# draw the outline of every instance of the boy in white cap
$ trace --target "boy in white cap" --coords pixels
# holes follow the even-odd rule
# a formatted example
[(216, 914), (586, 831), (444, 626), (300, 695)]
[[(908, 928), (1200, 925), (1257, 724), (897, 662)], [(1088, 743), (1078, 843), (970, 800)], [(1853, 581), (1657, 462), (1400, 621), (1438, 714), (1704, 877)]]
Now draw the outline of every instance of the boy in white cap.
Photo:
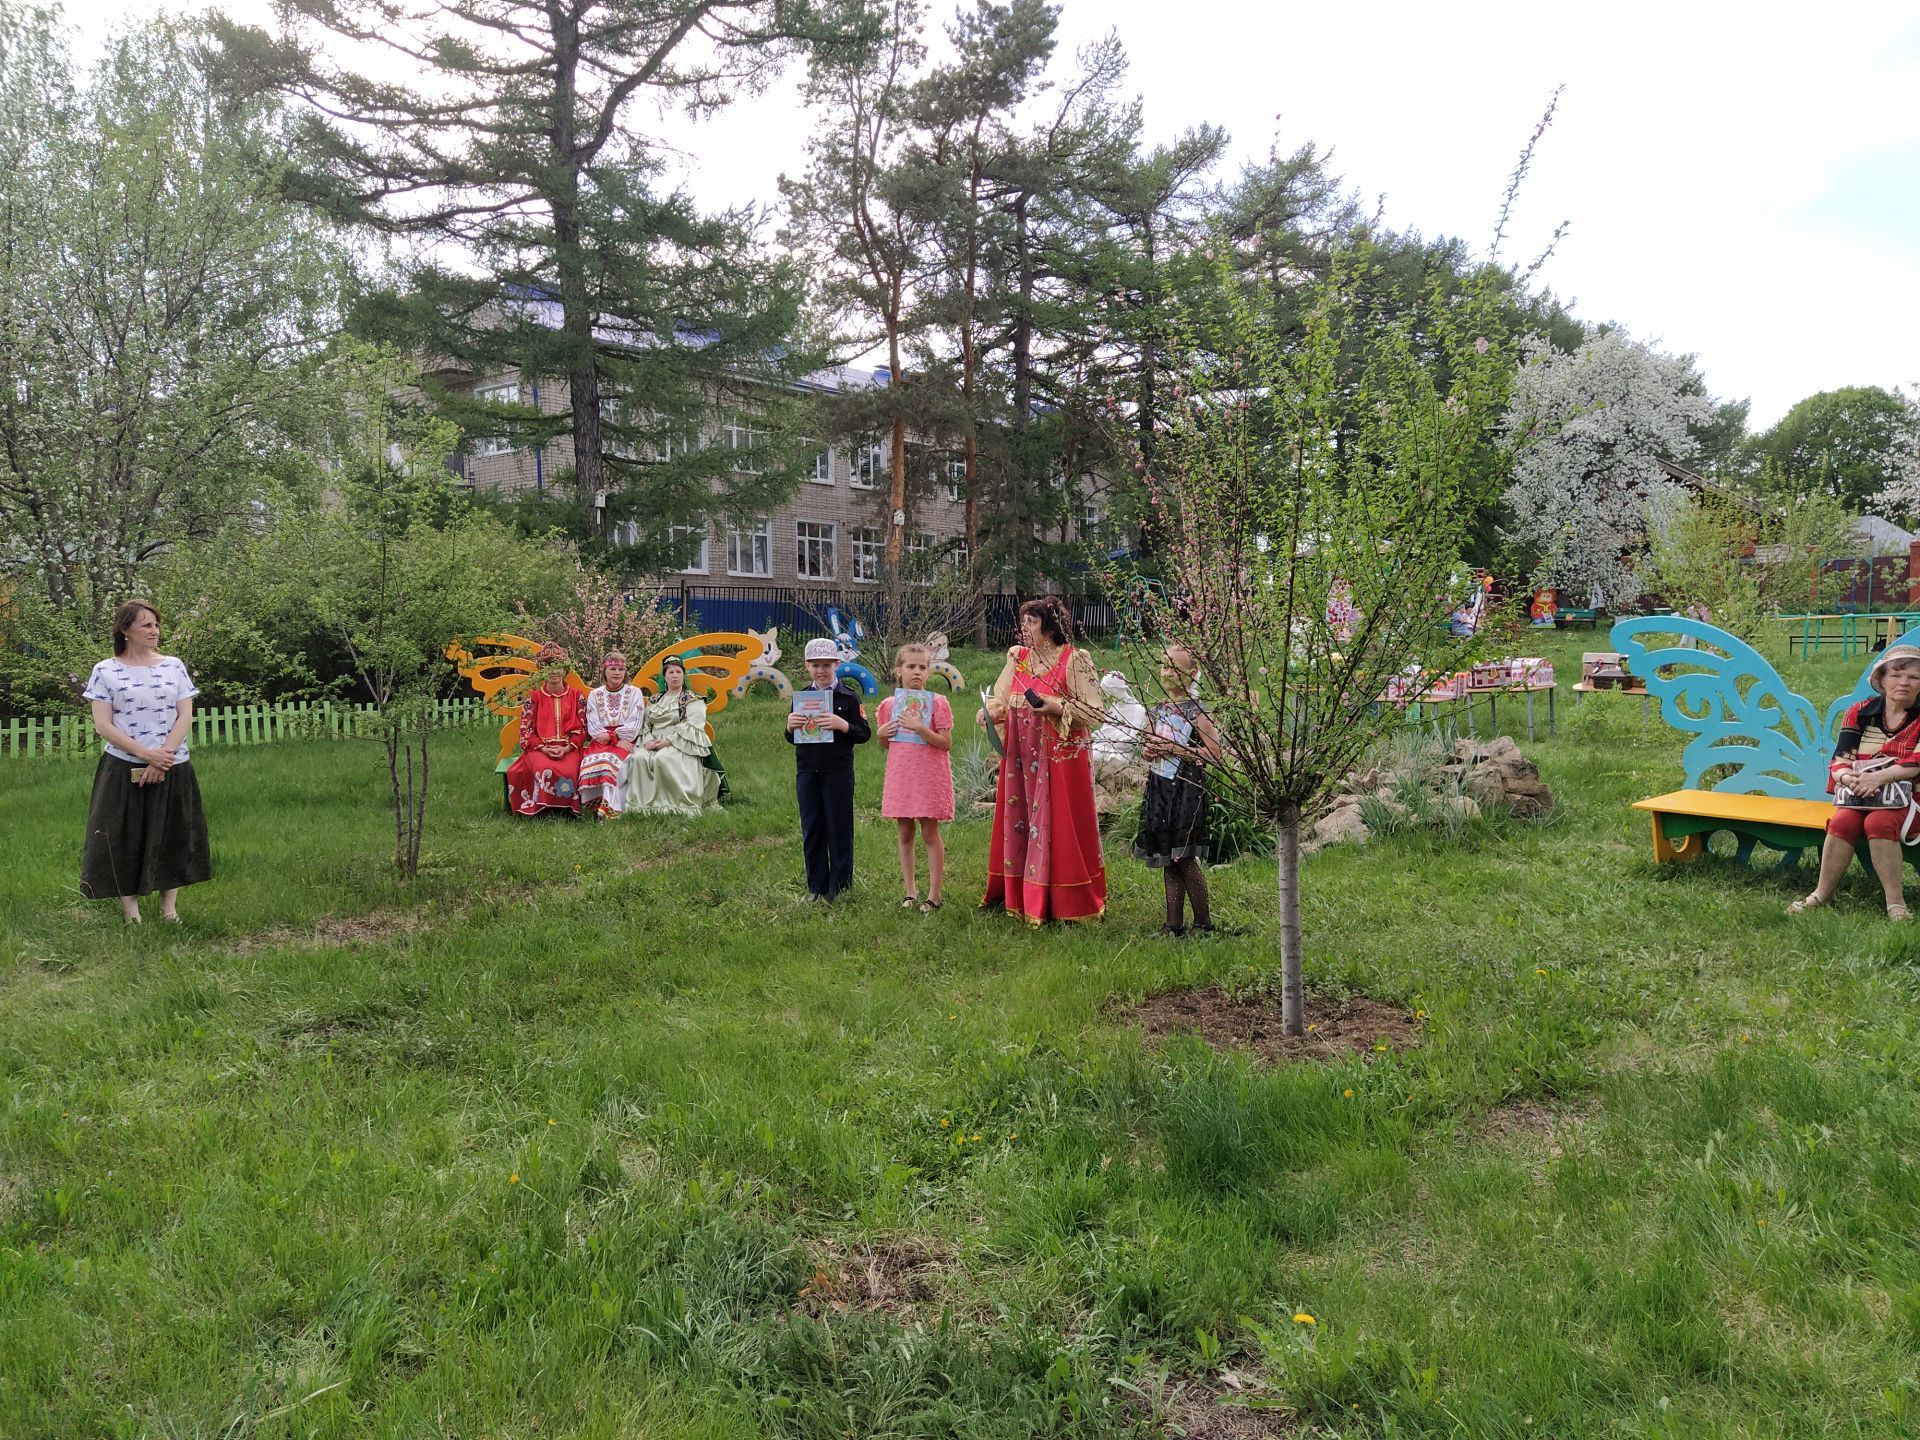
[(819, 723), (834, 732), (831, 743), (794, 745), (795, 734), (808, 722), (798, 711), (788, 715), (785, 738), (795, 747), (797, 792), (809, 897), (829, 902), (851, 886), (853, 874), (854, 745), (869, 741), (871, 729), (856, 689), (836, 677), (841, 655), (834, 640), (819, 637), (808, 641), (803, 652), (812, 688), (832, 693), (832, 713)]

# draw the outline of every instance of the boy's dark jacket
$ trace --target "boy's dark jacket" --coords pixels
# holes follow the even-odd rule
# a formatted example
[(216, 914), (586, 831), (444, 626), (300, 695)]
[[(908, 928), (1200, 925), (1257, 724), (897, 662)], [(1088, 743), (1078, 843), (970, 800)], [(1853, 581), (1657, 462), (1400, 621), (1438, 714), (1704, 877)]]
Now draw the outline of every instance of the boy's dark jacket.
[(795, 731), (784, 731), (787, 742), (794, 746), (797, 771), (825, 771), (852, 770), (854, 761), (852, 746), (870, 740), (871, 728), (865, 715), (858, 691), (846, 680), (835, 683), (833, 694), (833, 712), (848, 722), (849, 730), (835, 733), (830, 744), (797, 745), (794, 740)]

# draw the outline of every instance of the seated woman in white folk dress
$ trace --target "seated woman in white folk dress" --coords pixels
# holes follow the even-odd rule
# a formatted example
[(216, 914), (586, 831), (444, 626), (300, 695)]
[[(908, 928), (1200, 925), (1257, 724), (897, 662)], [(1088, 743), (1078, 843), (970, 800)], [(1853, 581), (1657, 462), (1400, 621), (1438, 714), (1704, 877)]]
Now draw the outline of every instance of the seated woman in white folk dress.
[(706, 704), (686, 690), (684, 663), (676, 657), (664, 661), (661, 693), (648, 707), (638, 743), (625, 764), (625, 812), (694, 816), (718, 803), (722, 773), (709, 765), (713, 746), (706, 732)]
[(645, 692), (628, 682), (629, 661), (622, 651), (611, 651), (603, 660), (603, 684), (593, 689), (586, 700), (585, 712), (588, 740), (580, 763), (579, 786), (583, 808), (603, 817), (621, 814), (623, 802), (622, 772), (643, 727), (646, 708)]

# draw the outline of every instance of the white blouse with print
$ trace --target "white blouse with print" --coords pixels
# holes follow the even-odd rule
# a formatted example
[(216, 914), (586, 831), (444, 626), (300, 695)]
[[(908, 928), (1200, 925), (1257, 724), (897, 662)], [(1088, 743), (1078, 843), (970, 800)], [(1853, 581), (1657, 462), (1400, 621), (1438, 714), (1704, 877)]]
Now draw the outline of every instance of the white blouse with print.
[[(142, 746), (157, 747), (169, 736), (177, 720), (180, 702), (199, 694), (182, 662), (174, 657), (161, 655), (149, 666), (129, 666), (117, 657), (100, 661), (93, 669), (82, 696), (87, 700), (110, 702), (112, 725)], [(110, 743), (105, 746), (107, 753), (138, 764), (141, 759)], [(188, 760), (188, 747), (184, 738), (173, 756), (177, 764)]]

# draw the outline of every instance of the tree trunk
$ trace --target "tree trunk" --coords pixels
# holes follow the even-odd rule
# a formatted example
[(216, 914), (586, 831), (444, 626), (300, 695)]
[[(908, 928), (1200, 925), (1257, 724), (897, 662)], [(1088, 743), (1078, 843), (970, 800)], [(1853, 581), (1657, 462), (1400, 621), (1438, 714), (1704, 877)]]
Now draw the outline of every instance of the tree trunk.
[(382, 730), (389, 767), (391, 794), (395, 831), (395, 866), (404, 874), (407, 849), (406, 822), (408, 804), (399, 770), (400, 737), (390, 717), (382, 716)]
[[(889, 479), (887, 509), (883, 522), (885, 526), (884, 561), (888, 573), (897, 576), (901, 567), (904, 527), (895, 523), (896, 517), (904, 515), (906, 500), (906, 441), (907, 423), (897, 398), (893, 403), (889, 450)], [(889, 388), (903, 385), (900, 342), (902, 301), (896, 280), (894, 312), (888, 323), (889, 357)]]
[(1300, 811), (1289, 805), (1278, 826), (1278, 889), (1281, 927), (1283, 1033), (1298, 1038), (1305, 1034), (1301, 928), (1299, 901), (1299, 843)]
[(577, 21), (562, 7), (555, 7), (554, 44), (555, 87), (552, 104), (553, 179), (548, 201), (552, 214), (562, 316), (562, 332), (568, 338), (567, 373), (577, 494), (589, 508), (605, 485), (600, 420), (600, 395), (595, 357), (594, 308), (587, 277), (587, 259), (580, 242), (580, 161), (575, 148), (576, 73), (579, 62), (580, 41)]

